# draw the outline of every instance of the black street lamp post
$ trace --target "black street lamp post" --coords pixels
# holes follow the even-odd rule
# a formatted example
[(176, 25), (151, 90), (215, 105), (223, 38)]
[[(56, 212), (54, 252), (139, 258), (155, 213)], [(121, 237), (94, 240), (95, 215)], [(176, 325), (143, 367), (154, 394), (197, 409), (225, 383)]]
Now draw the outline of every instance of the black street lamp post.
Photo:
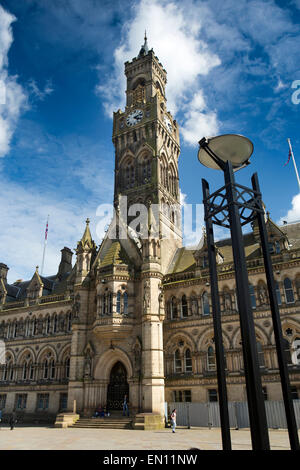
[(230, 437), (226, 385), (224, 351), (223, 347), (216, 261), (213, 232), (213, 223), (230, 229), (234, 262), (238, 308), (240, 321), (246, 384), (252, 445), (254, 450), (270, 450), (268, 430), (257, 350), (256, 340), (247, 269), (243, 241), (242, 226), (257, 220), (261, 239), (274, 331), (282, 388), (291, 446), (292, 450), (299, 449), (299, 441), (285, 356), (278, 304), (274, 284), (272, 265), (269, 250), (262, 203), (257, 174), (252, 175), (252, 189), (240, 185), (235, 182), (233, 170), (249, 164), (249, 159), (253, 151), (253, 146), (249, 139), (242, 136), (230, 134), (209, 139), (203, 138), (199, 143), (200, 147), (198, 154), (199, 161), (207, 167), (224, 170), (225, 186), (213, 193), (209, 194), (209, 186), (206, 180), (202, 179), (203, 197), (208, 248), (215, 337), (220, 412), (223, 444), (224, 449), (230, 449)]

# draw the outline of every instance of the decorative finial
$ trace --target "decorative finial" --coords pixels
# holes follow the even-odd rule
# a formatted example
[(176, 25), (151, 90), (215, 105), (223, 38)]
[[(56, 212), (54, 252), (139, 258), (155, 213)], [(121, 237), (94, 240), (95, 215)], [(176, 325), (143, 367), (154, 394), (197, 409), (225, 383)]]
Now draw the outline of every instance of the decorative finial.
[(86, 220), (86, 224), (89, 225), (90, 221), (90, 219), (88, 217)]
[(146, 31), (145, 29), (144, 44), (142, 46), (138, 57), (142, 57), (148, 54), (149, 49), (148, 47), (147, 40), (147, 36)]
[(37, 264), (36, 268), (36, 272), (38, 272), (39, 266)]

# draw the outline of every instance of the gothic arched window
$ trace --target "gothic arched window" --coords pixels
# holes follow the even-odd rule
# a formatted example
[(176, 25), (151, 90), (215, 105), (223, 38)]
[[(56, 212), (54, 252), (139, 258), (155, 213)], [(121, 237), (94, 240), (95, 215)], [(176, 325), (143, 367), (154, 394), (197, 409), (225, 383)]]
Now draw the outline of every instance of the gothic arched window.
[(275, 282), (275, 291), (277, 299), (278, 305), (281, 305), (282, 303), (281, 295), (279, 286), (278, 282)]
[(23, 371), (22, 378), (23, 380), (27, 380), (27, 378), (28, 366), (27, 361), (24, 361), (23, 367)]
[(128, 314), (128, 296), (127, 292), (124, 292), (123, 297), (123, 312), (125, 315)]
[(214, 350), (212, 346), (209, 346), (207, 350), (207, 367), (209, 371), (216, 370), (216, 363), (215, 354)]
[(188, 307), (187, 300), (185, 295), (183, 295), (181, 301), (181, 311), (182, 317), (187, 317), (188, 315)]
[(252, 309), (256, 309), (256, 298), (254, 288), (252, 284), (249, 284), (249, 290), (250, 294), (251, 302)]
[(65, 361), (65, 371), (64, 369), (65, 374), (64, 374), (66, 379), (70, 378), (69, 377), (70, 369), (70, 358), (68, 357)]
[(121, 313), (121, 293), (119, 290), (117, 293), (117, 300), (116, 309), (117, 313)]
[(263, 349), (261, 344), (260, 342), (256, 342), (257, 346), (258, 360), (260, 368), (265, 366), (265, 362)]
[(49, 366), (48, 361), (46, 358), (43, 363), (43, 377), (44, 379), (48, 379), (49, 370)]
[(182, 364), (180, 355), (180, 351), (177, 349), (175, 352), (174, 356), (175, 362), (175, 373), (179, 373), (182, 372)]
[(72, 328), (72, 312), (69, 312), (67, 315), (67, 331), (70, 332)]
[(171, 319), (177, 318), (177, 302), (175, 297), (172, 297), (171, 302)]
[(185, 368), (185, 372), (192, 372), (192, 359), (190, 349), (187, 349), (185, 352), (184, 356)]
[(28, 375), (29, 380), (34, 380), (34, 367), (32, 361), (30, 361), (28, 367), (29, 372)]
[(202, 314), (205, 315), (209, 315), (210, 313), (210, 308), (208, 294), (209, 293), (205, 292), (202, 295)]
[(293, 303), (295, 302), (293, 289), (291, 280), (289, 278), (285, 278), (284, 281), (284, 287), (286, 303)]
[(51, 359), (50, 364), (50, 378), (53, 379), (55, 378), (55, 363), (54, 359)]
[(58, 319), (57, 321), (57, 316), (55, 313), (53, 320), (53, 333), (56, 333), (57, 331)]
[(49, 334), (50, 333), (51, 325), (51, 319), (49, 315), (46, 320), (46, 334)]
[(3, 380), (6, 381), (12, 381), (14, 378), (14, 372), (13, 359), (10, 357), (8, 357), (3, 372)]
[(144, 160), (142, 164), (142, 182), (143, 184), (151, 181), (151, 161), (149, 158)]

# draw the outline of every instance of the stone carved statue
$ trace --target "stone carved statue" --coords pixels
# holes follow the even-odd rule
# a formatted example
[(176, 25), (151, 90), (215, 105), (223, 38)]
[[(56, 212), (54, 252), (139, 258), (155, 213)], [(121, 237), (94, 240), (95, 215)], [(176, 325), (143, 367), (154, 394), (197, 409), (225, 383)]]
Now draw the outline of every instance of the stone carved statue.
[(230, 294), (228, 293), (227, 292), (224, 296), (224, 305), (225, 311), (230, 311), (232, 309), (231, 298)]
[(92, 359), (90, 353), (90, 351), (87, 351), (85, 358), (84, 367), (84, 377), (91, 377), (92, 363)]
[(267, 302), (267, 294), (266, 290), (264, 286), (261, 286), (259, 289), (258, 293), (258, 297), (261, 305), (266, 304)]
[(150, 283), (147, 279), (144, 284), (144, 295), (143, 304), (144, 310), (150, 308)]

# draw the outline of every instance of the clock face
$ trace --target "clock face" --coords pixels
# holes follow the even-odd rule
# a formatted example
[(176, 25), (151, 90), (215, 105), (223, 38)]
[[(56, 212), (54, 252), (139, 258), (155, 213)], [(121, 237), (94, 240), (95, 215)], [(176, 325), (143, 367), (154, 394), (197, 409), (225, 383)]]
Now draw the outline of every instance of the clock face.
[(140, 122), (142, 120), (143, 116), (143, 111), (139, 109), (136, 109), (136, 110), (130, 113), (127, 118), (126, 121), (127, 126), (133, 126)]
[(164, 116), (164, 121), (167, 128), (170, 133), (171, 131), (172, 133), (173, 129), (170, 119), (166, 116)]

